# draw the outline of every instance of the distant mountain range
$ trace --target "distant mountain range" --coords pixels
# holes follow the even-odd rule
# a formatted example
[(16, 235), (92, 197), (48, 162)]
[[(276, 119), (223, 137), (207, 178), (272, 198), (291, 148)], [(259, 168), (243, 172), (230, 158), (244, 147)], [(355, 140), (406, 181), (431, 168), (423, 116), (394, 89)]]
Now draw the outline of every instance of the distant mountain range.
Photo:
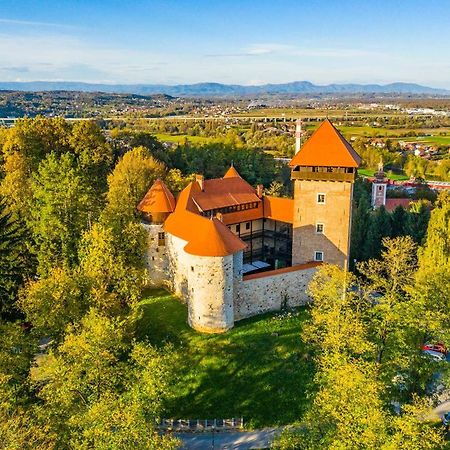
[(321, 95), (326, 94), (330, 95), (361, 94), (398, 94), (405, 95), (409, 94), (424, 95), (450, 95), (450, 90), (433, 88), (412, 83), (406, 83), (398, 82), (384, 85), (374, 84), (340, 84), (316, 85), (308, 81), (297, 81), (281, 84), (249, 85), (233, 85), (209, 82), (193, 84), (167, 85), (157, 84), (101, 84), (78, 82), (35, 81), (31, 82), (0, 82), (0, 90), (29, 91), (72, 91), (118, 93), (124, 93), (144, 95), (164, 94), (173, 96), (188, 97), (208, 97), (217, 96), (226, 97), (272, 95)]

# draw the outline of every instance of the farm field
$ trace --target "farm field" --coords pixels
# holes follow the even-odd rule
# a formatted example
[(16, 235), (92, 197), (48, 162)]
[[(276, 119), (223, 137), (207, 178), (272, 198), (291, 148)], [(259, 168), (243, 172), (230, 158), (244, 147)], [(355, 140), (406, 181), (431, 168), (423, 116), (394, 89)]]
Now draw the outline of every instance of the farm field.
[(167, 134), (155, 134), (155, 137), (159, 140), (163, 142), (185, 143), (186, 138), (190, 142), (200, 144), (213, 142), (218, 140), (217, 139), (208, 137), (196, 136), (192, 136), (184, 134), (180, 135), (180, 134), (175, 135)]
[(198, 333), (187, 326), (187, 307), (163, 289), (147, 291), (141, 305), (143, 315), (138, 324), (138, 336), (156, 345), (164, 342), (172, 344), (178, 357), (179, 373), (173, 383), (175, 394), (167, 409), (167, 417), (193, 419), (243, 417), (247, 428), (255, 428), (288, 424), (297, 421), (307, 406), (306, 391), (312, 387), (313, 367), (311, 360), (300, 338), (301, 325), (309, 315), (304, 308), (280, 315), (268, 314), (239, 322), (235, 328), (224, 334), (212, 335)]

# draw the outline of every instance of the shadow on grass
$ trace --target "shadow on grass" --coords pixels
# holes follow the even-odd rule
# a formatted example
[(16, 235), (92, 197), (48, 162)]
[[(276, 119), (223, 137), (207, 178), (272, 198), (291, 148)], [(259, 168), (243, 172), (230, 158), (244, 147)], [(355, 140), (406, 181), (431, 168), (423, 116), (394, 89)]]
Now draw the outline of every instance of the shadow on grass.
[(189, 328), (186, 322), (187, 312), (186, 307), (164, 290), (148, 291), (142, 303), (143, 316), (138, 326), (139, 337), (157, 345), (163, 342), (171, 342), (179, 355), (178, 377), (174, 383), (175, 397), (167, 406), (167, 417), (197, 419), (243, 417), (248, 426), (255, 427), (282, 425), (294, 422), (300, 418), (308, 404), (306, 394), (312, 387), (313, 365), (300, 338), (301, 325), (307, 317), (306, 309), (301, 309), (283, 316), (268, 314), (238, 322), (234, 328), (225, 334), (215, 335), (200, 334)]

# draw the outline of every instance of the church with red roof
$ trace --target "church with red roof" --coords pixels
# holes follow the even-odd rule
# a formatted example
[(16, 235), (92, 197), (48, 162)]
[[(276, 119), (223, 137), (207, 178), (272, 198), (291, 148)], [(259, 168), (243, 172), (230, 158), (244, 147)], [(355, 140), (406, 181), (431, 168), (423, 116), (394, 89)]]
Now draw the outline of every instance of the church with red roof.
[(330, 121), (326, 119), (303, 146), (296, 145), (297, 152), (289, 163), (294, 190), (293, 199), (265, 196), (263, 186), (251, 186), (232, 164), (222, 178), (206, 179), (200, 175), (178, 194), (177, 200), (162, 180), (156, 180), (137, 207), (148, 235), (147, 267), (151, 284), (166, 287), (180, 297), (188, 306), (188, 321), (191, 326), (201, 332), (223, 332), (233, 327), (235, 321), (258, 314), (279, 309), (284, 305), (297, 306), (309, 301), (306, 288), (318, 265), (325, 263), (338, 264), (346, 269), (348, 263), (353, 185), (361, 159)]

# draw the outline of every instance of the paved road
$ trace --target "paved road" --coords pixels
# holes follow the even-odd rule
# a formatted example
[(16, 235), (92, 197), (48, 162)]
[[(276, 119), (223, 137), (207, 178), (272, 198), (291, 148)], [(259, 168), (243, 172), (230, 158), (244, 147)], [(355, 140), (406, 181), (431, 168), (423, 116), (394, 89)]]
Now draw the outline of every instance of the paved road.
[(206, 450), (210, 449), (219, 450), (240, 450), (261, 449), (268, 448), (276, 435), (281, 432), (281, 429), (264, 429), (262, 430), (243, 432), (226, 432), (214, 433), (214, 438), (212, 433), (174, 433), (183, 443), (182, 450)]

